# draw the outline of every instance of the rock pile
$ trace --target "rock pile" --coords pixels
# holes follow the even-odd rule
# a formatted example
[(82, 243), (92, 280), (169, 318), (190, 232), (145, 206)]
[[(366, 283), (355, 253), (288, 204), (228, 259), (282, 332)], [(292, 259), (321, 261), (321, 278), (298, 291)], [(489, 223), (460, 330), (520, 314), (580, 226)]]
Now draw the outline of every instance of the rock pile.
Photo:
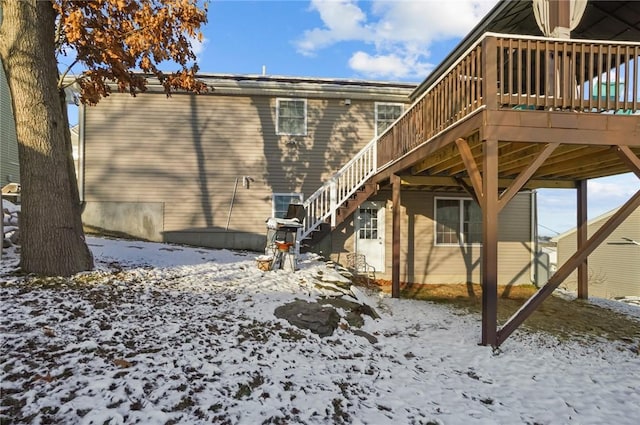
[(3, 221), (3, 237), (2, 248), (8, 248), (15, 245), (19, 245), (19, 220), (20, 206), (14, 204), (6, 199), (2, 199)]

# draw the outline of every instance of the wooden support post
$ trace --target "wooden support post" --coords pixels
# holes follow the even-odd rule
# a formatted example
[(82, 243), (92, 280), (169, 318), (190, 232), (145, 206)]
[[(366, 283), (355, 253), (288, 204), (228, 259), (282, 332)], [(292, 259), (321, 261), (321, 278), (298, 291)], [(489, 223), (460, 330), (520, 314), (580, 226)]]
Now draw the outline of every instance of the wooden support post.
[(497, 346), (497, 276), (498, 260), (497, 256), (498, 232), (498, 140), (485, 140), (483, 147), (483, 190), (482, 217), (483, 235), (482, 258), (482, 328), (481, 345)]
[(482, 93), (483, 99), (481, 100), (488, 110), (498, 110), (498, 77), (496, 64), (498, 60), (497, 50), (497, 39), (493, 36), (487, 36), (482, 42), (481, 76), (482, 80)]
[[(577, 233), (577, 251), (581, 251), (583, 249), (588, 237), (587, 214), (587, 180), (582, 180), (577, 183)], [(588, 299), (588, 260), (586, 257), (583, 262), (578, 265), (577, 270), (577, 290), (579, 299)]]
[(477, 196), (474, 188), (463, 179), (464, 178), (458, 177), (454, 177), (455, 182), (467, 192), (473, 199), (478, 205), (482, 205), (481, 201)]
[(400, 195), (401, 183), (401, 178), (397, 175), (391, 175), (392, 191), (392, 298), (400, 298), (400, 217), (401, 199)]
[[(566, 0), (549, 0), (549, 22), (552, 33), (559, 27), (565, 29), (567, 32), (567, 39), (570, 26), (570, 18), (571, 14), (570, 5), (571, 2)], [(556, 34), (554, 35), (557, 37), (562, 34)]]

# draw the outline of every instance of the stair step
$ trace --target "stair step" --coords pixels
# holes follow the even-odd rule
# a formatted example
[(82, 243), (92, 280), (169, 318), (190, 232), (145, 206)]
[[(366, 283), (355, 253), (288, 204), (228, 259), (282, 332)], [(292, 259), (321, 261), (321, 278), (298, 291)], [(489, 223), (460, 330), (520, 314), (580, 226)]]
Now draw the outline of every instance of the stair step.
[[(378, 187), (376, 183), (368, 182), (357, 188), (348, 198), (343, 201), (341, 205), (337, 206), (335, 212), (338, 224), (344, 222), (347, 217), (354, 213), (358, 207), (360, 205), (374, 194), (377, 193)], [(301, 248), (303, 252), (307, 252), (312, 247), (324, 238), (332, 229), (330, 222), (331, 218), (327, 218), (326, 222), (322, 223), (307, 236), (301, 243)]]

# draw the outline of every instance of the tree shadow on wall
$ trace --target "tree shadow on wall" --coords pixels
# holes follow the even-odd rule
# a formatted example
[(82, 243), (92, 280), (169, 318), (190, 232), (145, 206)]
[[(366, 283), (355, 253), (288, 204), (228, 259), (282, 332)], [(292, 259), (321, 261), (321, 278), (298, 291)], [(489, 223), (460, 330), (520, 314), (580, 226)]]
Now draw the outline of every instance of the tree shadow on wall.
[(362, 105), (342, 106), (340, 99), (307, 99), (307, 134), (302, 136), (276, 134), (276, 103), (269, 97), (254, 96), (251, 100), (260, 118), (265, 164), (264, 180), (273, 192), (302, 192), (306, 198), (314, 192), (334, 173), (352, 158), (369, 140), (364, 139), (360, 134), (363, 111)]

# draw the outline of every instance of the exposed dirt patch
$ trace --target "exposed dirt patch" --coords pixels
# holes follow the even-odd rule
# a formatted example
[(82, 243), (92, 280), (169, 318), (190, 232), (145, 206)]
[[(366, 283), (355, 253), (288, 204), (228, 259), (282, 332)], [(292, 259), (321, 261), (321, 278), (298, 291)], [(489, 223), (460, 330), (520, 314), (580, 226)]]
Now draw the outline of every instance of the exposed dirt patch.
[[(568, 300), (552, 295), (546, 299), (538, 309), (523, 324), (521, 328), (526, 330), (547, 332), (563, 339), (580, 339), (589, 340), (600, 338), (632, 344), (640, 355), (640, 321), (614, 311), (580, 300)], [(469, 284), (424, 285), (418, 284), (401, 284), (401, 297), (430, 301), (450, 305), (473, 312), (480, 313), (482, 308), (482, 289), (480, 285)], [(504, 323), (538, 290), (533, 286), (498, 287), (498, 319), (500, 325)], [(391, 293), (391, 281), (377, 280), (375, 285), (382, 291)]]

